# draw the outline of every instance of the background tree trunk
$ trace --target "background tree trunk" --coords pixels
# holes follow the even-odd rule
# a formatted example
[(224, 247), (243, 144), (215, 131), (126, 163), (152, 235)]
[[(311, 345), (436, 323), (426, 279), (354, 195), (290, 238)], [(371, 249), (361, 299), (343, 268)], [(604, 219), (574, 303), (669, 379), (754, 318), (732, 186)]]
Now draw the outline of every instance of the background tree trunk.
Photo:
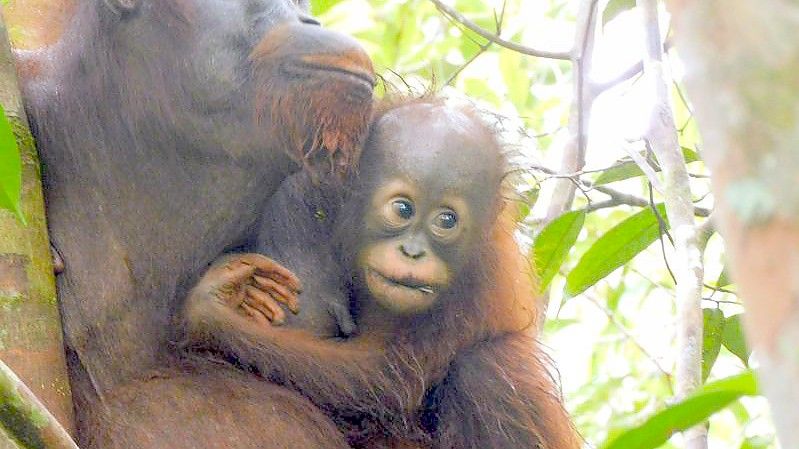
[(46, 226), (43, 195), (40, 179), (40, 165), (24, 112), (16, 76), (14, 61), (9, 47), (5, 26), (0, 20), (0, 103), (5, 109), (16, 135), (22, 159), (22, 195), (21, 208), (28, 224), (23, 224), (11, 213), (0, 210), (0, 359), (11, 368), (67, 429), (72, 429), (72, 404), (66, 369), (60, 317), (57, 305), (52, 262)]
[(759, 376), (762, 388), (770, 402), (779, 438), (784, 448), (799, 448), (799, 390), (795, 387), (799, 381), (799, 262), (799, 93), (799, 6), (794, 2), (775, 0), (752, 2), (744, 0), (671, 0), (668, 4), (675, 17), (675, 36), (678, 50), (686, 64), (686, 84), (706, 146), (702, 152), (713, 175), (713, 188), (718, 210), (717, 225), (725, 240), (733, 275), (747, 310), (745, 317), (749, 340), (760, 363)]

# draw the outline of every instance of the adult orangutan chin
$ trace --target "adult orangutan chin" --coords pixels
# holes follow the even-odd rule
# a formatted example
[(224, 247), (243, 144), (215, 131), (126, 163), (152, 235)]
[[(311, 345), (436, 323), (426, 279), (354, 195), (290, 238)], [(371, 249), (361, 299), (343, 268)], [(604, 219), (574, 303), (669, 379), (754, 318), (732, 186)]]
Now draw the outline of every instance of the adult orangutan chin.
[[(243, 449), (272, 447), (326, 448), (345, 444), (330, 420), (298, 394), (264, 382), (249, 374), (211, 364), (183, 365), (169, 355), (176, 302), (198, 271), (226, 250), (247, 243), (255, 230), (261, 206), (289, 173), (303, 166), (343, 172), (356, 157), (371, 108), (374, 79), (370, 59), (352, 39), (323, 29), (304, 13), (308, 6), (287, 0), (87, 0), (79, 6), (73, 21), (58, 44), (42, 55), (39, 62), (26, 61), (20, 66), (39, 70), (25, 79), (25, 98), (43, 160), (51, 238), (67, 264), (58, 284), (80, 444), (84, 448), (212, 448)], [(280, 403), (278, 412), (263, 406)]]

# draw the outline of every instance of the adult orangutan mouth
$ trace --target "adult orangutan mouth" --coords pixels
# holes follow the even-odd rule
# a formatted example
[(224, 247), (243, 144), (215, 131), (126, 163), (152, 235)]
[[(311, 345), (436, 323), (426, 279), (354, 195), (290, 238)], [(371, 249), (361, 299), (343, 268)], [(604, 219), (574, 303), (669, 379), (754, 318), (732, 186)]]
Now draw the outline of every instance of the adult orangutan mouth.
[(329, 65), (304, 61), (293, 61), (283, 67), (289, 72), (294, 71), (307, 73), (310, 72), (330, 72), (338, 75), (360, 84), (371, 92), (376, 84), (375, 77), (369, 72)]
[(382, 281), (390, 285), (418, 291), (427, 294), (435, 294), (435, 290), (433, 286), (422, 282), (414, 278), (410, 277), (399, 279), (393, 278), (383, 274), (373, 268), (367, 268), (367, 271), (375, 276)]

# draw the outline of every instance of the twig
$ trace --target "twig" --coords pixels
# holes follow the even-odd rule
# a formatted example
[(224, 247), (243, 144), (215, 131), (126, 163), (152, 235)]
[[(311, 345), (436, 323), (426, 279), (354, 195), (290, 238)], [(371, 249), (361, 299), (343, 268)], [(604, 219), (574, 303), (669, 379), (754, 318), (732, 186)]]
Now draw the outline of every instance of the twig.
[[(592, 82), (589, 84), (594, 93), (598, 95), (632, 78), (642, 73), (643, 69), (643, 61), (639, 61), (616, 75), (610, 79), (597, 82)], [(671, 48), (672, 44), (670, 40), (667, 40), (664, 45), (664, 52), (668, 52)]]
[(481, 27), (452, 8), (445, 4), (440, 0), (430, 0), (436, 7), (440, 11), (447, 16), (460, 23), (475, 33), (488, 40), (496, 44), (522, 54), (551, 59), (568, 60), (572, 57), (570, 52), (558, 52), (535, 49), (531, 47), (508, 41), (493, 33)]
[[(589, 182), (570, 175), (564, 175), (558, 174), (554, 169), (539, 165), (533, 165), (531, 169), (545, 173), (550, 178), (567, 178), (574, 182), (578, 182), (586, 191), (595, 190), (609, 196), (621, 205), (626, 205), (638, 207), (649, 207), (649, 201), (643, 198), (631, 194), (625, 193), (603, 185), (595, 185)], [(708, 217), (711, 213), (710, 209), (699, 207), (694, 207), (694, 215), (701, 217)], [(593, 171), (585, 171), (588, 173)]]
[(1, 405), (4, 411), (0, 416), (0, 423), (7, 434), (26, 447), (42, 447), (46, 449), (79, 449), (68, 433), (32, 392), (4, 362), (0, 361), (0, 397), (2, 401)]
[(655, 216), (658, 223), (660, 234), (658, 238), (659, 242), (660, 242), (661, 252), (665, 267), (675, 285), (677, 284), (677, 280), (670, 266), (666, 251), (665, 242), (662, 236), (666, 235), (673, 247), (674, 241), (670, 234), (669, 235), (667, 224), (655, 205), (654, 201), (652, 185), (648, 183), (649, 191), (649, 205)]
[[(659, 193), (663, 194), (663, 187), (654, 169), (643, 156), (639, 152), (634, 150), (627, 144), (622, 144), (622, 147), (626, 152), (638, 166), (648, 179), (650, 183)], [(647, 151), (652, 152), (652, 148), (648, 139), (644, 139)]]
[(589, 295), (582, 295), (586, 298), (605, 314), (610, 322), (624, 335), (624, 337), (640, 350), (645, 357), (651, 361), (651, 362), (663, 376), (670, 391), (672, 387), (672, 376), (657, 360), (629, 331), (624, 325), (617, 320), (612, 311), (609, 310), (593, 297)]
[[(479, 50), (463, 64), (454, 71), (445, 84), (446, 85), (451, 85), (458, 76), (464, 70), (480, 56), (486, 52), (494, 42), (489, 40), (485, 44), (479, 45)], [(495, 30), (495, 35), (501, 35), (503, 25), (504, 21), (507, 1), (503, 1), (502, 8), (499, 15), (496, 14), (496, 10), (494, 10), (496, 32)]]

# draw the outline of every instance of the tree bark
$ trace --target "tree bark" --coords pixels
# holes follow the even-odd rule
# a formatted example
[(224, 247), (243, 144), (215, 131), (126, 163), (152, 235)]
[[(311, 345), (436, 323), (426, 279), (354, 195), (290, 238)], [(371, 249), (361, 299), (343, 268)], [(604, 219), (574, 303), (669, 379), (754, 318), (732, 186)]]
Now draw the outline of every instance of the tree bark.
[[(694, 216), (694, 208), (686, 164), (679, 143), (670, 100), (670, 80), (663, 62), (664, 56), (662, 39), (660, 30), (657, 0), (636, 0), (642, 16), (645, 40), (643, 60), (644, 80), (653, 101), (649, 113), (649, 125), (643, 137), (655, 155), (662, 169), (663, 181), (662, 186), (665, 205), (674, 242), (675, 256), (674, 273), (676, 285), (675, 292), (678, 315), (677, 336), (677, 347), (678, 353), (675, 376), (677, 398), (681, 400), (693, 393), (702, 383), (702, 359), (703, 317), (701, 305), (704, 269)], [(703, 424), (684, 431), (685, 449), (707, 449), (707, 429)]]
[(43, 196), (40, 178), (40, 165), (24, 112), (13, 58), (9, 47), (5, 26), (0, 19), (0, 102), (4, 107), (16, 135), (22, 159), (22, 195), (21, 208), (28, 224), (23, 224), (11, 213), (0, 210), (0, 357), (32, 390), (67, 429), (72, 429), (73, 411), (66, 369), (60, 317), (57, 304), (52, 259), (46, 225)]
[(716, 224), (725, 241), (732, 272), (746, 309), (745, 320), (748, 338), (760, 363), (759, 375), (762, 388), (770, 402), (779, 438), (784, 448), (799, 448), (799, 410), (796, 406), (799, 401), (799, 350), (796, 343), (799, 338), (799, 186), (799, 149), (799, 41), (795, 38), (799, 23), (799, 6), (794, 2), (775, 0), (752, 2), (745, 0), (669, 0), (669, 7), (674, 16), (677, 49), (686, 63), (686, 85), (705, 144), (702, 154), (713, 174), (712, 185), (717, 207)]

